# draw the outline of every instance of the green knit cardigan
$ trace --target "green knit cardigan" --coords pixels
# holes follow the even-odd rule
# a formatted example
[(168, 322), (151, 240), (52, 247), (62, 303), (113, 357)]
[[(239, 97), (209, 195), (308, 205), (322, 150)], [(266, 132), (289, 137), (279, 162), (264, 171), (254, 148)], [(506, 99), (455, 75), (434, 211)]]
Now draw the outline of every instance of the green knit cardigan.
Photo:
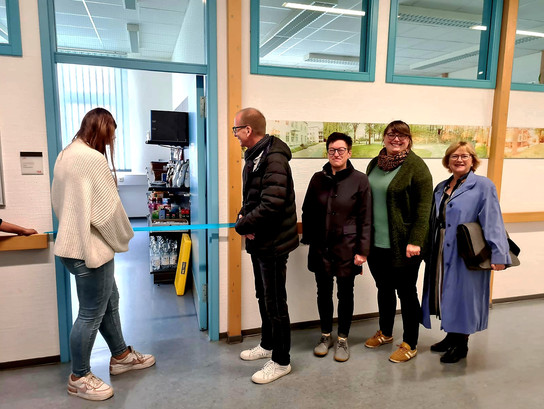
[[(388, 214), (390, 241), (393, 255), (393, 265), (397, 267), (419, 262), (424, 255), (429, 227), (429, 219), (432, 202), (433, 187), (431, 174), (425, 162), (411, 150), (399, 170), (399, 171), (388, 186), (386, 199)], [(406, 244), (421, 246), (421, 256), (409, 258), (406, 257)], [(378, 161), (377, 156), (369, 164), (366, 172), (368, 176), (376, 166)]]

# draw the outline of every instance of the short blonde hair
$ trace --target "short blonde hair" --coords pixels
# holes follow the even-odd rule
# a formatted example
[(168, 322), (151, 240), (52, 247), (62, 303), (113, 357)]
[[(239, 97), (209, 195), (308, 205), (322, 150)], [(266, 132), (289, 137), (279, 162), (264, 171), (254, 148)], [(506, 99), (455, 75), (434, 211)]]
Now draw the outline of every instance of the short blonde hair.
[(471, 169), (474, 173), (479, 166), (481, 162), (477, 155), (474, 146), (469, 142), (463, 141), (459, 141), (453, 143), (448, 147), (442, 160), (443, 165), (450, 173), (452, 172), (449, 166), (450, 156), (458, 149), (462, 147), (467, 151), (467, 153), (471, 155), (472, 159), (472, 165)]

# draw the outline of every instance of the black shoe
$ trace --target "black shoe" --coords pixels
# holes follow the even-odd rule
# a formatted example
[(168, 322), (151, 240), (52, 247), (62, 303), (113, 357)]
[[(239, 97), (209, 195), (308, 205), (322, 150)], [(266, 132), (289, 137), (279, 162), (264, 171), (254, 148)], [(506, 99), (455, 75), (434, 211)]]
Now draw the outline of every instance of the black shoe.
[(449, 347), (444, 355), (439, 360), (443, 363), (455, 363), (466, 357), (468, 352), (468, 347), (464, 345), (454, 345)]
[(441, 341), (432, 345), (431, 344), (430, 350), (434, 352), (445, 352), (452, 346), (452, 342), (451, 338), (448, 333), (445, 338)]

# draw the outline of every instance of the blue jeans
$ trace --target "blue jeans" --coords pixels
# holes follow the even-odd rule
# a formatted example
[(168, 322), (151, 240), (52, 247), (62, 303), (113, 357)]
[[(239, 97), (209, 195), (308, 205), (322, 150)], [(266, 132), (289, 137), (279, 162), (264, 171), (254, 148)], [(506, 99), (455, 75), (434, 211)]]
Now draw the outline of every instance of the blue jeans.
[(254, 272), (256, 295), (258, 302), (262, 323), (261, 347), (268, 350), (272, 350), (272, 360), (280, 365), (288, 365), (290, 362), (290, 346), (291, 342), (290, 331), (290, 322), (287, 303), (286, 284), (286, 267), (288, 255), (272, 256), (263, 256), (251, 255)]
[(116, 356), (122, 354), (127, 348), (122, 333), (119, 312), (119, 295), (114, 276), (114, 264), (113, 260), (97, 268), (88, 268), (83, 260), (59, 257), (63, 264), (75, 277), (79, 304), (78, 316), (72, 328), (70, 336), (70, 349), (72, 361), (72, 371), (74, 375), (79, 377), (84, 376), (90, 372), (90, 358), (95, 339), (99, 330), (107, 343), (112, 355)]

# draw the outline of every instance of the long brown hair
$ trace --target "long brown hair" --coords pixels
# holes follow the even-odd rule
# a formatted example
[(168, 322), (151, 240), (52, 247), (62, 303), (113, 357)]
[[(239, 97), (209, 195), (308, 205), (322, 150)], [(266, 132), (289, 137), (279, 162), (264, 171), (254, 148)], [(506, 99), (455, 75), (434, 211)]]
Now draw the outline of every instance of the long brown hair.
[[(116, 171), (114, 163), (114, 151), (115, 131), (117, 127), (116, 123), (111, 113), (107, 110), (103, 108), (95, 108), (88, 112), (83, 119), (80, 127), (73, 140), (80, 139), (92, 148), (98, 151), (105, 156), (110, 161), (116, 183), (117, 183)], [(109, 149), (110, 158), (108, 158), (107, 146)]]

